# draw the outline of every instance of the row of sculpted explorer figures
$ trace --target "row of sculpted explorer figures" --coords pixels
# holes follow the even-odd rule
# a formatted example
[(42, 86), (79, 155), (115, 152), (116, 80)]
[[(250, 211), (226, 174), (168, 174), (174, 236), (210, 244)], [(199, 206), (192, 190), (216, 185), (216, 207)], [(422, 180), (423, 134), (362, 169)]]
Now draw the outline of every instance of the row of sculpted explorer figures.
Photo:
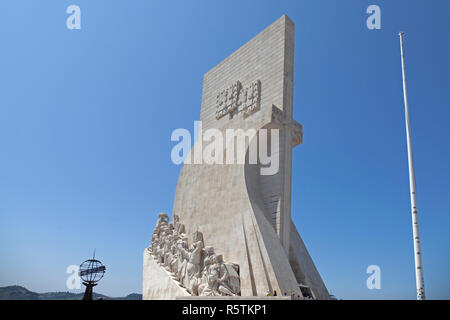
[(233, 296), (240, 295), (240, 287), (239, 266), (236, 264), (224, 262), (222, 256), (215, 253), (213, 247), (208, 246), (204, 247), (203, 234), (200, 232), (194, 232), (191, 241), (185, 234), (185, 230), (184, 225), (179, 222), (179, 217), (174, 214), (173, 221), (169, 223), (168, 215), (161, 212), (152, 236), (151, 245), (147, 248), (159, 265), (169, 273), (173, 280), (177, 281), (179, 285), (185, 288), (191, 295), (200, 296)]

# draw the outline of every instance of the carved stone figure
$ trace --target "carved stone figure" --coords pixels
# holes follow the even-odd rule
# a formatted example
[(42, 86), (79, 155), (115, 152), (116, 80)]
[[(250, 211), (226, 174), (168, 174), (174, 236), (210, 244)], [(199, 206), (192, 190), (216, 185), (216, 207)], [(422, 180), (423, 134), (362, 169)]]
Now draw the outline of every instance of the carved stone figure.
[(213, 247), (204, 245), (203, 233), (197, 231), (192, 234), (192, 240), (189, 246), (189, 240), (184, 233), (184, 225), (179, 221), (179, 217), (175, 214), (173, 221), (169, 223), (169, 219), (166, 213), (160, 213), (152, 236), (151, 243), (148, 249), (152, 254), (161, 267), (168, 271), (172, 277), (178, 284), (186, 289), (191, 295), (207, 295), (211, 296), (226, 295), (240, 295), (240, 290), (239, 267), (235, 268), (233, 264), (225, 263), (223, 261), (222, 255), (215, 255)]
[(180, 235), (185, 232), (184, 224), (181, 224), (179, 221), (179, 216), (174, 214), (174, 218), (173, 219), (174, 221), (175, 231)]
[(218, 288), (219, 284), (219, 267), (215, 264), (211, 264), (208, 268), (206, 273), (206, 277), (207, 281), (205, 287), (201, 293), (202, 296), (215, 296), (220, 295), (219, 292)]

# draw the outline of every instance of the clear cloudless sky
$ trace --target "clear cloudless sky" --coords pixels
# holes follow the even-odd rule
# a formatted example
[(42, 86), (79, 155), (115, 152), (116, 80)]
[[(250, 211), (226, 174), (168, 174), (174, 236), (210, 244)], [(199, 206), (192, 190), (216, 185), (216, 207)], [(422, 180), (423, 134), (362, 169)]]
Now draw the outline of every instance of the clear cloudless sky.
[[(95, 290), (114, 297), (141, 291), (142, 253), (147, 246), (159, 212), (171, 212), (180, 167), (170, 161), (170, 152), (175, 143), (170, 141), (171, 132), (178, 127), (193, 130), (193, 121), (199, 119), (203, 74), (285, 13), (295, 22), (295, 65), (294, 118), (304, 126), (304, 142), (293, 151), (292, 217), (330, 292), (342, 299), (416, 299), (407, 156), (398, 31), (405, 30), (406, 62), (426, 291), (428, 298), (450, 299), (450, 211), (448, 203), (450, 196), (450, 87), (449, 1), (315, 1), (311, 0), (285, 1), (165, 1), (9, 0), (0, 3), (0, 286), (17, 284), (37, 292), (66, 291), (66, 268), (90, 257), (95, 247), (99, 259), (107, 265), (107, 273)], [(72, 4), (80, 5), (82, 15), (81, 30), (68, 30), (66, 8)], [(368, 30), (366, 9), (372, 3), (381, 7), (381, 30)], [(368, 265), (378, 265), (381, 269), (381, 290), (367, 290)]]

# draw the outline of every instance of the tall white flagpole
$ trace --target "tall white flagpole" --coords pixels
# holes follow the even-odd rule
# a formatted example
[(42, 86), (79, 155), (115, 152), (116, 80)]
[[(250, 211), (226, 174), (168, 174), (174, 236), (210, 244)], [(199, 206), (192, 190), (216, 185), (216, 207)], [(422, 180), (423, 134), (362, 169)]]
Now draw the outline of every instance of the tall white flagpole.
[(415, 175), (412, 151), (411, 138), (409, 114), (405, 70), (403, 38), (403, 32), (399, 32), (400, 39), (401, 55), (404, 99), (405, 111), (406, 131), (407, 139), (408, 159), (409, 169), (410, 191), (411, 206), (414, 247), (415, 267), (416, 278), (417, 300), (425, 300), (425, 294), (423, 270), (419, 228), (416, 194)]

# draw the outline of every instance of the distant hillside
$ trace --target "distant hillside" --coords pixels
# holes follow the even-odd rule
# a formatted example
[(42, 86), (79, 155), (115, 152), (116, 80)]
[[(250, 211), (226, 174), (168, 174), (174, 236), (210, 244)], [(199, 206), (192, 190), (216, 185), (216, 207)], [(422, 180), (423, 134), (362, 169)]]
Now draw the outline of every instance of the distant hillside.
[[(82, 300), (84, 293), (58, 292), (38, 293), (30, 291), (24, 287), (18, 286), (9, 286), (5, 287), (0, 287), (0, 300)], [(94, 300), (100, 299), (109, 300), (142, 300), (142, 295), (134, 293), (130, 294), (125, 297), (110, 297), (94, 292), (93, 297)]]

